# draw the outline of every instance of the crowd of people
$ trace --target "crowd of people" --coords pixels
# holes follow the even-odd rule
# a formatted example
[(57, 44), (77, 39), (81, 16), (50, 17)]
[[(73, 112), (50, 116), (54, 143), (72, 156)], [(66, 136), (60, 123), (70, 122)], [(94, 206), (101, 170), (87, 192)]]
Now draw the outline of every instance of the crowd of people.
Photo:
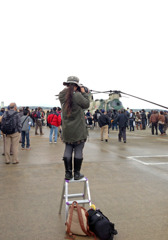
[[(21, 149), (24, 150), (24, 149), (29, 150), (31, 149), (30, 142), (30, 137), (29, 135), (31, 126), (35, 129), (34, 135), (43, 135), (43, 127), (45, 124), (50, 128), (49, 135), (49, 143), (57, 143), (58, 135), (61, 135), (62, 129), (61, 124), (62, 126), (61, 107), (55, 107), (49, 111), (46, 112), (40, 107), (30, 110), (29, 107), (20, 107), (18, 110), (15, 103), (11, 103), (6, 111), (5, 108), (1, 108), (0, 115), (0, 125), (1, 129), (0, 133), (0, 137), (3, 137), (3, 142), (4, 148), (2, 155), (4, 155), (6, 159), (6, 163), (9, 164), (11, 154), (13, 157), (13, 163), (19, 163), (17, 156), (19, 143), (21, 143)], [(117, 140), (121, 142), (122, 138), (124, 143), (126, 143), (126, 131), (144, 130), (150, 126), (152, 135), (160, 133), (161, 136), (165, 135), (168, 125), (168, 115), (167, 111), (159, 111), (153, 110), (150, 112), (146, 113), (144, 109), (140, 111), (135, 112), (129, 109), (125, 110), (116, 111), (116, 110), (106, 112), (104, 109), (99, 110), (97, 109), (92, 115), (89, 109), (85, 114), (85, 122), (87, 126), (100, 127), (100, 140), (103, 141), (108, 142), (109, 131), (110, 129), (114, 130), (115, 129), (119, 131)], [(2, 119), (8, 119), (8, 115), (13, 115), (14, 128), (12, 134), (7, 134), (3, 133), (1, 126), (3, 122)], [(13, 114), (17, 111), (17, 115)], [(67, 158), (65, 155), (63, 159)], [(66, 130), (67, 133), (69, 130)]]
[(35, 131), (34, 132), (35, 135), (44, 135), (43, 130), (43, 125), (49, 127), (49, 143), (57, 143), (58, 134), (61, 135), (61, 139), (65, 144), (65, 150), (63, 155), (63, 159), (65, 167), (65, 179), (70, 179), (73, 177), (72, 170), (72, 156), (74, 153), (74, 179), (76, 180), (81, 179), (84, 175), (80, 173), (83, 157), (83, 150), (88, 134), (87, 127), (93, 128), (99, 126), (100, 130), (100, 140), (103, 141), (108, 142), (109, 130), (119, 130), (118, 135), (118, 141), (126, 143), (126, 131), (145, 130), (147, 126), (151, 128), (151, 134), (154, 135), (154, 134), (158, 135), (159, 130), (161, 136), (166, 134), (168, 123), (168, 115), (167, 111), (159, 111), (153, 110), (150, 112), (146, 113), (144, 109), (140, 111), (135, 112), (131, 109), (122, 109), (118, 111), (114, 110), (105, 111), (105, 109), (97, 109), (93, 114), (88, 110), (89, 102), (88, 92), (85, 92), (85, 87), (79, 83), (79, 79), (73, 76), (66, 79), (68, 80), (62, 84), (66, 87), (59, 93), (59, 98), (62, 108), (56, 107), (46, 112), (40, 107), (30, 110), (29, 107), (20, 107), (18, 110), (16, 103), (11, 103), (7, 109), (1, 107), (0, 116), (0, 137), (3, 137), (3, 151), (2, 155), (4, 155), (6, 164), (10, 164), (12, 155), (12, 164), (19, 164), (18, 155), (19, 142), (22, 150), (31, 150), (30, 137), (30, 128), (34, 127)]
[[(45, 124), (45, 119), (47, 122), (47, 124), (50, 128), (49, 141), (52, 142), (53, 132), (54, 134), (54, 142), (57, 143), (57, 135), (58, 129), (61, 125), (61, 108), (57, 108), (55, 107), (49, 111), (45, 115), (45, 111), (40, 107), (30, 110), (29, 107), (20, 107), (18, 110), (16, 103), (11, 103), (7, 109), (1, 107), (0, 116), (0, 135), (3, 139), (3, 151), (2, 155), (5, 156), (5, 163), (10, 165), (12, 155), (12, 164), (19, 164), (18, 156), (18, 152), (19, 142), (21, 145), (21, 150), (31, 150), (30, 141), (30, 128), (33, 127), (35, 128), (35, 135), (44, 135), (43, 131), (43, 127)], [(39, 129), (39, 134), (38, 132)]]
[[(125, 144), (126, 142), (126, 128), (130, 131), (141, 130), (145, 130), (147, 126), (148, 127), (151, 128), (151, 132), (153, 136), (154, 134), (154, 129), (157, 136), (158, 135), (158, 131), (159, 129), (160, 133), (161, 136), (166, 134), (166, 132), (168, 125), (168, 112), (166, 111), (159, 111), (153, 110), (149, 112), (147, 112), (143, 109), (140, 111), (135, 112), (131, 109), (125, 109), (127, 110), (122, 109), (118, 111), (114, 110), (110, 110), (106, 112), (103, 108), (99, 110), (97, 109), (92, 115), (89, 109), (85, 115), (86, 117), (86, 122), (88, 126), (90, 126), (94, 127), (98, 124), (101, 129), (101, 140), (102, 142), (104, 138), (106, 142), (108, 141), (108, 137), (109, 129), (115, 130), (114, 129), (118, 130), (119, 128), (118, 140), (121, 141), (121, 137), (123, 137), (123, 140)], [(103, 137), (103, 133), (104, 133), (104, 137)]]

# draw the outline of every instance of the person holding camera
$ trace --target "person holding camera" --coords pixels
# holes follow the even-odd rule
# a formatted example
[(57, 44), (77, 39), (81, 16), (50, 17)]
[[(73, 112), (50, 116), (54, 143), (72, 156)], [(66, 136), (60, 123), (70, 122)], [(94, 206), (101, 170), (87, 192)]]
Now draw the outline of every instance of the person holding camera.
[(72, 171), (72, 156), (74, 151), (74, 180), (78, 180), (84, 177), (84, 175), (80, 173), (81, 168), (83, 159), (83, 151), (84, 145), (88, 135), (87, 131), (87, 127), (85, 122), (85, 118), (84, 109), (87, 109), (89, 107), (90, 103), (88, 95), (88, 89), (80, 84), (78, 78), (74, 76), (71, 76), (62, 84), (67, 87), (59, 93), (59, 98), (62, 108), (62, 137), (65, 144), (65, 149), (63, 157), (65, 168), (65, 180), (69, 180), (73, 178)]

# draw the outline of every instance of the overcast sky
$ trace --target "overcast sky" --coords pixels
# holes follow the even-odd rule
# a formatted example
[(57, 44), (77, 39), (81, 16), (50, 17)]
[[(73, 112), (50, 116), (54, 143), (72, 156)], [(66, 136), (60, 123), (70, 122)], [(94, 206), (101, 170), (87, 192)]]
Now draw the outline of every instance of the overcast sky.
[[(142, 0), (140, 1), (132, 0), (60, 0), (49, 1), (37, 0), (14, 0), (10, 1), (6, 0), (0, 2), (0, 101), (4, 101), (6, 106), (11, 102), (15, 102), (20, 106), (28, 106), (32, 105), (41, 106), (58, 106), (60, 101), (56, 101), (54, 95), (59, 93), (63, 88), (62, 83), (67, 80), (67, 77), (73, 75), (78, 76), (81, 82), (89, 88), (99, 91), (110, 90), (119, 90), (163, 105), (168, 106), (168, 89), (167, 85), (168, 73), (168, 1)], [(122, 98), (121, 100), (125, 108), (156, 108), (158, 107), (133, 98)], [(108, 95), (102, 94), (95, 97), (107, 99)]]

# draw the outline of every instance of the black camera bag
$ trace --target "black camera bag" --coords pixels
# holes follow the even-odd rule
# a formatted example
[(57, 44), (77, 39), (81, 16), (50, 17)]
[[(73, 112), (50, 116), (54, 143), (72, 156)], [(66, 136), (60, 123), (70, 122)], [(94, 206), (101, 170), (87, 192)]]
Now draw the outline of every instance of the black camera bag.
[(117, 230), (115, 230), (113, 222), (112, 224), (107, 217), (103, 215), (103, 213), (99, 210), (95, 210), (91, 209), (89, 210), (88, 211), (89, 215), (88, 218), (88, 222), (90, 231), (91, 231), (101, 240), (113, 240), (114, 235), (116, 235), (118, 233)]

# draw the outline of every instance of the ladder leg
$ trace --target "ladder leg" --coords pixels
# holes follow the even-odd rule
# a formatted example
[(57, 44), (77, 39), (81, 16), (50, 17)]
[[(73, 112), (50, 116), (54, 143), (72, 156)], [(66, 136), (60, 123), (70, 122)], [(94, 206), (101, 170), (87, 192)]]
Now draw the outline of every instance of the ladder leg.
[(65, 191), (65, 183), (64, 181), (63, 186), (61, 198), (59, 212), (60, 215), (61, 213), (61, 211), (64, 197)]
[(65, 180), (65, 222), (66, 222), (68, 215), (69, 206), (68, 199), (68, 184), (69, 182)]
[[(83, 199), (86, 199), (86, 180), (84, 183), (84, 188)], [(86, 204), (83, 204), (83, 208), (84, 206)]]
[(91, 197), (90, 192), (89, 183), (87, 179), (86, 182), (87, 190), (88, 196), (89, 204), (91, 207)]

